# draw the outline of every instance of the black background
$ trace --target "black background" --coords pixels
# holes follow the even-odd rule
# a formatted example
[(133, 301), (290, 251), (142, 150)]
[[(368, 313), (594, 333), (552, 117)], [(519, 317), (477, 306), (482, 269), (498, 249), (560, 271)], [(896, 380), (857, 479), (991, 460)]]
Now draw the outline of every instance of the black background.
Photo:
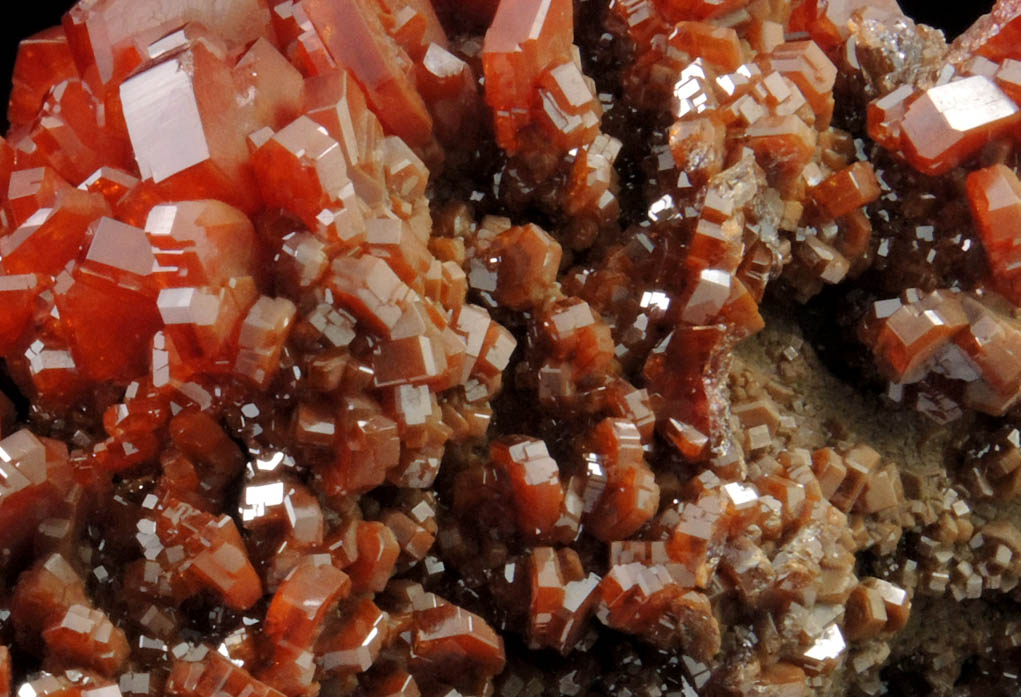
[[(2, 49), (0, 57), (0, 83), (4, 86), (0, 95), (0, 104), (6, 105), (9, 88), (9, 77), (12, 72), (18, 41), (59, 22), (63, 13), (72, 3), (67, 0), (29, 0), (29, 2), (9, 3), (7, 10), (12, 10), (11, 4), (18, 9), (0, 21), (0, 45)], [(944, 29), (949, 39), (961, 32), (978, 16), (988, 11), (992, 4), (992, 0), (979, 0), (975, 2), (949, 2), (937, 0), (902, 0), (901, 5), (906, 14), (917, 20)], [(2, 121), (2, 131), (6, 131), (6, 120)]]

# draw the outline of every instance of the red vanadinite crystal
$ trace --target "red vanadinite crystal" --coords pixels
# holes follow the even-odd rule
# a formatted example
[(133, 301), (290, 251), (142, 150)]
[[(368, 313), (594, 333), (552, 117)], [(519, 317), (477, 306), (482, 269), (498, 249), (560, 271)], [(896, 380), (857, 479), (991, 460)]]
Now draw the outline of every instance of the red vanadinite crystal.
[(531, 112), (537, 108), (537, 83), (546, 71), (568, 60), (573, 37), (572, 9), (570, 0), (504, 0), (499, 3), (497, 11), (487, 32), (483, 49), (483, 64), (487, 84), (486, 99), (494, 113), (497, 140), (502, 147), (512, 152), (519, 148), (518, 140), (520, 130), (534, 121)]
[(867, 10), (880, 15), (891, 15), (895, 17), (901, 14), (897, 0), (870, 0), (866, 2), (862, 0), (808, 0), (794, 6), (789, 22), (790, 29), (794, 31), (806, 31), (821, 48), (828, 51), (842, 44), (851, 35), (849, 21), (857, 11)]
[(377, 15), (364, 0), (343, 0), (339, 2), (327, 2), (323, 0), (302, 0), (301, 4), (330, 54), (339, 65), (346, 66), (364, 87), (375, 112), (388, 128), (414, 146), (427, 146), (432, 138), (432, 120), (420, 95), (415, 88), (413, 80), (402, 68), (401, 59), (409, 60), (393, 49), (393, 39), (387, 35)]
[(1021, 256), (1021, 249), (1016, 249), (1021, 242), (1021, 183), (1014, 171), (1003, 165), (994, 165), (987, 168), (974, 171), (967, 178), (967, 191), (970, 204), (997, 288), (1016, 304), (1021, 304), (1021, 279), (1017, 278)]
[(908, 106), (901, 122), (901, 140), (906, 156), (913, 166), (926, 174), (942, 174), (974, 154), (984, 143), (1007, 132), (1021, 120), (1021, 110), (990, 79), (977, 75), (942, 85), (931, 87)]
[(1006, 58), (1021, 58), (1017, 46), (1017, 40), (1021, 26), (1021, 8), (1015, 0), (1001, 0), (994, 3), (991, 13), (981, 17), (955, 40), (952, 47), (952, 55), (956, 56), (974, 54), (980, 55), (995, 61), (1000, 61)]
[(388, 614), (380, 609), (368, 598), (362, 598), (351, 603), (342, 613), (342, 620), (326, 631), (317, 648), (323, 668), (330, 674), (350, 675), (368, 671), (379, 657), (382, 649), (389, 640), (389, 631)]

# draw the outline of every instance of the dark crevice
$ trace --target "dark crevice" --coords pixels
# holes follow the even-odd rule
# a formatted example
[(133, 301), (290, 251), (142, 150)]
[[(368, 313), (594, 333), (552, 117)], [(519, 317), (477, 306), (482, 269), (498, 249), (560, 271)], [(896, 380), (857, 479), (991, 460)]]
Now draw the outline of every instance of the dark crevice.
[[(861, 290), (849, 290), (844, 286), (826, 286), (823, 291), (793, 311), (804, 336), (829, 372), (837, 378), (858, 390), (865, 392), (875, 393), (884, 389), (884, 382), (876, 371), (871, 354), (862, 344), (856, 335), (856, 328), (873, 298)], [(773, 305), (791, 311), (791, 302), (789, 298), (777, 297), (778, 293), (769, 296)]]
[(29, 417), (30, 405), (29, 399), (24, 395), (10, 376), (5, 359), (0, 358), (0, 391), (10, 399), (14, 405), (17, 412), (17, 419), (22, 422), (26, 421)]
[(906, 659), (899, 662), (891, 664), (880, 670), (880, 677), (886, 688), (886, 694), (901, 697), (928, 697), (933, 694), (933, 688), (925, 678), (918, 661), (911, 659)]
[(945, 33), (949, 42), (969, 27), (976, 17), (989, 11), (993, 4), (992, 0), (980, 0), (976, 2), (933, 2), (929, 0), (902, 0), (900, 5), (905, 14), (917, 22), (924, 23), (942, 29)]

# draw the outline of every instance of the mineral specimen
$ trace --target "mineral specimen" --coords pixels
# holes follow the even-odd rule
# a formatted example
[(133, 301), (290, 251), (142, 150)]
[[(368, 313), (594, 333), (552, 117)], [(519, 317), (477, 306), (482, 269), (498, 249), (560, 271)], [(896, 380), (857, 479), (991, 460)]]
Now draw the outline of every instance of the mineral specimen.
[[(1016, 146), (1021, 88), (1018, 2), (1005, 0), (954, 43), (903, 16), (896, 2), (739, 0), (79, 0), (55, 26), (20, 43), (0, 158), (0, 697), (204, 697), (650, 695), (758, 696), (1017, 693), (1021, 535), (1010, 499), (1021, 493), (1021, 193)], [(837, 387), (815, 356), (858, 384)]]

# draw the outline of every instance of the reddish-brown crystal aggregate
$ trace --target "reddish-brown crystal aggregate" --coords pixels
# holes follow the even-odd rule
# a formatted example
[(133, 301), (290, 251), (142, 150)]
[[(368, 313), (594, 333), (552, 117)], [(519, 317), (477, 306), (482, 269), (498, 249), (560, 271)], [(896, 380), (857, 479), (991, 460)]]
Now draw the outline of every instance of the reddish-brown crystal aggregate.
[[(902, 16), (896, 2), (723, 0), (179, 0), (81, 0), (53, 27), (19, 45), (0, 171), (0, 696), (141, 697), (676, 695), (894, 694), (909, 664), (903, 647), (925, 635), (911, 609), (969, 600), (981, 609), (1015, 589), (1021, 570), (1016, 512), (996, 501), (1021, 494), (1021, 319), (1021, 191), (1015, 149), (1021, 91), (1018, 3), (1005, 0), (952, 45)], [(915, 424), (894, 444), (884, 414), (844, 415), (805, 373), (807, 350), (776, 315), (800, 315), (828, 362), (867, 385), (888, 380), (885, 396), (956, 430), (942, 439), (896, 413), (889, 424)], [(982, 643), (911, 659), (965, 694), (1012, 694), (1021, 616), (1004, 605)], [(928, 468), (918, 464), (930, 441), (952, 453)]]

